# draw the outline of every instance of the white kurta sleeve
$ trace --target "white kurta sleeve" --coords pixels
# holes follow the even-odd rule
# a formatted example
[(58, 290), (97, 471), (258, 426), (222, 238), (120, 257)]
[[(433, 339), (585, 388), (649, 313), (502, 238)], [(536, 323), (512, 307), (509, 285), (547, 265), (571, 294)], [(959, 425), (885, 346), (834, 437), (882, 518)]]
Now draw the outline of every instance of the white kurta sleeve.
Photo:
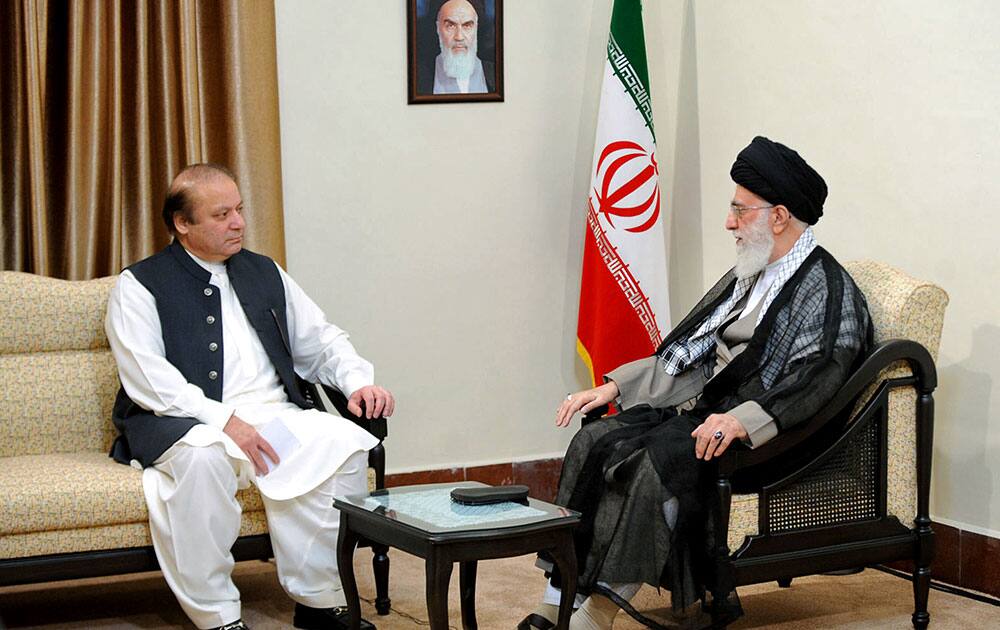
[(201, 388), (187, 381), (178, 369), (167, 361), (154, 296), (127, 270), (122, 272), (110, 294), (105, 324), (105, 329), (124, 389), (133, 402), (161, 416), (190, 417), (222, 429), (226, 424), (234, 411), (233, 407), (208, 398)]
[(301, 288), (279, 265), (278, 267), (285, 288), (286, 304), (286, 317), (288, 325), (289, 340), (296, 372), (304, 379), (311, 382), (318, 381), (338, 387), (348, 398), (360, 388), (374, 383), (374, 370), (373, 365), (359, 355), (349, 340), (348, 333), (327, 321), (321, 309), (305, 293)]

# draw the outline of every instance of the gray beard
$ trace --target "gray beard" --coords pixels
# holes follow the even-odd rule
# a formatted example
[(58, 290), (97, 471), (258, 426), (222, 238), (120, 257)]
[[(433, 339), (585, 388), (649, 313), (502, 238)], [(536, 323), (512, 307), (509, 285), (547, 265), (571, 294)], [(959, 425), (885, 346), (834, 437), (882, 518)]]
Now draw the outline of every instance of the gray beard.
[(758, 219), (736, 234), (742, 239), (742, 244), (737, 244), (736, 264), (734, 271), (738, 278), (743, 279), (751, 277), (763, 270), (767, 265), (774, 246), (773, 235), (767, 224), (768, 213), (762, 213)]
[(470, 78), (475, 69), (475, 63), (477, 59), (477, 43), (475, 40), (469, 45), (465, 54), (455, 55), (445, 44), (439, 33), (439, 43), (445, 74), (457, 80), (466, 80)]

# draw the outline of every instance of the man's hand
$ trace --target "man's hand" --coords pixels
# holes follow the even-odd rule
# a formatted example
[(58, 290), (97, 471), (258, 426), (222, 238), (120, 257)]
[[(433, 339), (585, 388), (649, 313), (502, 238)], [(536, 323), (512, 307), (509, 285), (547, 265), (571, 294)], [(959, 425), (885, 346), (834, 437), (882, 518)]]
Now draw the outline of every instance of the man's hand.
[[(395, 403), (393, 395), (387, 390), (374, 384), (359, 389), (350, 396), (347, 406), (349, 411), (359, 417), (363, 416), (370, 419), (382, 416), (389, 418), (393, 414)], [(364, 401), (364, 408), (360, 405)]]
[(259, 476), (263, 476), (269, 472), (268, 466), (263, 458), (262, 453), (267, 455), (276, 466), (281, 461), (272, 447), (257, 431), (253, 426), (243, 421), (234, 413), (228, 421), (223, 430), (241, 449), (248, 457), (253, 464)]
[(611, 403), (620, 394), (617, 385), (613, 381), (609, 381), (603, 385), (587, 390), (568, 395), (557, 409), (556, 414), (556, 425), (560, 427), (568, 426), (574, 414), (579, 411), (584, 414), (602, 405)]
[[(733, 440), (745, 438), (749, 436), (742, 425), (734, 416), (727, 414), (712, 414), (705, 421), (692, 432), (691, 436), (696, 438), (695, 451), (697, 459), (709, 460), (722, 455)], [(721, 432), (721, 439), (715, 436)]]

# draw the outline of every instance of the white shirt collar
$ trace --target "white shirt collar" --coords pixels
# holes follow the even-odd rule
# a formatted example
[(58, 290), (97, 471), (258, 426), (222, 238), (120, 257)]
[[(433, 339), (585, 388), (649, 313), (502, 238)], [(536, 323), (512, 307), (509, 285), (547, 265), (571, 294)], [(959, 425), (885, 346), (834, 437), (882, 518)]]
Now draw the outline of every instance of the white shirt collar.
[(194, 254), (185, 248), (185, 252), (201, 267), (214, 275), (218, 275), (227, 276), (227, 268), (225, 262), (213, 262), (204, 260)]

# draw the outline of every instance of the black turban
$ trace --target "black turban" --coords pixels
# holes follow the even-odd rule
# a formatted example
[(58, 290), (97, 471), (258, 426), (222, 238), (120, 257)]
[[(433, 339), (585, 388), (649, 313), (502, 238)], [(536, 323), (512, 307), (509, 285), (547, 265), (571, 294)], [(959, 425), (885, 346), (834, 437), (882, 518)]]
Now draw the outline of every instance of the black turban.
[(828, 191), (824, 180), (797, 152), (784, 145), (758, 135), (751, 143), (738, 154), (730, 173), (734, 182), (774, 205), (783, 205), (797, 218), (811, 225), (815, 224), (823, 213), (823, 205)]

